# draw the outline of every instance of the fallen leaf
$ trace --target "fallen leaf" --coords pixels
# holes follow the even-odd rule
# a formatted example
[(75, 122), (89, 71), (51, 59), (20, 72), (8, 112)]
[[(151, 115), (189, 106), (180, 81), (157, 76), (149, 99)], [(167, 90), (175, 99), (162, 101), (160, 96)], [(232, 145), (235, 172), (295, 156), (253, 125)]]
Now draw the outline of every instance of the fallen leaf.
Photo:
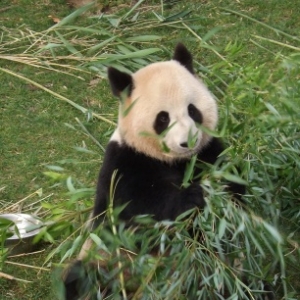
[(58, 23), (62, 20), (54, 16), (51, 15), (47, 16), (51, 19), (53, 19), (51, 20), (55, 23)]
[(27, 84), (27, 88), (31, 91), (35, 91), (39, 89), (38, 87), (32, 84)]
[(89, 86), (92, 87), (96, 86), (101, 80), (101, 78), (94, 78), (89, 82)]

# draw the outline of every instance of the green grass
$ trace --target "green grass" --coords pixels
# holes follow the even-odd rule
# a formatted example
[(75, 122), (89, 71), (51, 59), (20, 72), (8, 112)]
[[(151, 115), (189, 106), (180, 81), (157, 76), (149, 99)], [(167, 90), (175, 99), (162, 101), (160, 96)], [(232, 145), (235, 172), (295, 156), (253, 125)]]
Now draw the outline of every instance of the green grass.
[[(105, 65), (116, 65), (133, 71), (150, 62), (169, 58), (175, 44), (179, 41), (184, 42), (195, 56), (197, 69), (218, 99), (220, 111), (220, 121), (219, 130), (231, 146), (226, 153), (234, 164), (240, 165), (244, 177), (250, 182), (247, 200), (254, 214), (261, 216), (281, 231), (285, 241), (281, 251), (286, 257), (288, 282), (286, 288), (285, 299), (299, 298), (299, 245), (294, 243), (299, 240), (299, 137), (300, 93), (299, 83), (300, 7), (296, 2), (226, 1), (185, 1), (165, 6), (163, 11), (159, 1), (146, 2), (121, 21), (120, 25), (114, 29), (119, 17), (129, 11), (129, 7), (113, 7), (110, 13), (116, 13), (117, 17), (88, 18), (97, 12), (92, 8), (85, 14), (72, 19), (67, 17), (64, 24), (48, 30), (53, 24), (49, 14), (61, 19), (73, 12), (64, 1), (27, 1), (17, 0), (0, 2), (0, 25), (3, 30), (0, 47), (0, 157), (0, 200), (3, 210), (33, 212), (39, 209), (39, 215), (47, 220), (55, 220), (57, 225), (50, 227), (42, 239), (52, 243), (43, 243), (38, 248), (43, 253), (19, 258), (8, 258), (7, 261), (41, 267), (51, 251), (60, 250), (57, 254), (48, 259), (44, 267), (50, 269), (62, 259), (79, 232), (74, 233), (67, 245), (57, 248), (63, 240), (84, 222), (88, 214), (80, 214), (92, 205), (93, 190), (88, 190), (77, 200), (80, 188), (94, 188), (103, 156), (103, 150), (114, 127), (117, 115), (117, 102), (111, 95), (105, 76)], [(0, 278), (0, 299), (55, 299), (55, 293), (49, 283), (51, 277), (50, 272), (3, 263), (1, 271), (22, 279), (33, 280), (31, 284)], [(41, 189), (44, 193), (32, 195), (17, 208), (10, 205)], [(138, 52), (137, 51), (158, 47), (161, 51)], [(214, 183), (217, 174), (210, 174), (207, 178)], [(66, 98), (59, 98), (49, 93), (48, 89)], [(77, 104), (77, 108), (65, 101), (67, 99)], [(36, 59), (25, 65), (25, 58)], [(22, 54), (19, 63), (15, 61), (18, 54)], [(136, 16), (137, 22), (129, 21)], [(116, 55), (107, 57), (106, 52)], [(167, 18), (161, 23), (158, 18)], [(33, 83), (42, 84), (42, 89)], [(100, 147), (91, 137), (99, 141)], [(278, 295), (283, 293), (279, 288)]]

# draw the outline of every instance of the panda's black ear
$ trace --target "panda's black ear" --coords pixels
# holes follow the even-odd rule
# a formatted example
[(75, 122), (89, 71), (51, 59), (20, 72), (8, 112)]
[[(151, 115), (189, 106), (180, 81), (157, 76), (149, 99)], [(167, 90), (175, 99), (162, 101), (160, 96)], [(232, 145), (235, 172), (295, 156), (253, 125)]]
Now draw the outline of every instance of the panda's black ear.
[(191, 54), (187, 49), (182, 43), (178, 43), (176, 47), (174, 52), (173, 59), (177, 61), (182, 65), (190, 72), (193, 74), (194, 74), (193, 65), (193, 59)]
[(133, 80), (131, 75), (127, 73), (119, 71), (119, 70), (109, 66), (108, 71), (108, 77), (112, 91), (114, 96), (120, 97), (122, 92), (124, 92), (126, 88), (127, 90), (128, 95), (129, 97), (131, 93), (133, 88)]

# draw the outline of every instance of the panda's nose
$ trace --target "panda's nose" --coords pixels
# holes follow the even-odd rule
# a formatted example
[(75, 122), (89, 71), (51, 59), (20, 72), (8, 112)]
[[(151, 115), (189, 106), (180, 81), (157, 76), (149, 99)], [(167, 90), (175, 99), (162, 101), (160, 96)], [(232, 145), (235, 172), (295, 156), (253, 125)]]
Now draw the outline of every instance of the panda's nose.
[(179, 145), (183, 148), (188, 148), (188, 143), (184, 142), (186, 143), (182, 143)]

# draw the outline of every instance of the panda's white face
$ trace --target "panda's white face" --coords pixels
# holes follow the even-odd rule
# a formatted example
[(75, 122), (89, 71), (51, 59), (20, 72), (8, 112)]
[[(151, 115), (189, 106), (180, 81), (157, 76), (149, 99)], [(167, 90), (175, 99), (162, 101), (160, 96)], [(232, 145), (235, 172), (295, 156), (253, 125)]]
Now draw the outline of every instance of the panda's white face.
[(215, 129), (218, 117), (217, 112), (217, 107), (215, 101), (210, 93), (203, 83), (177, 61), (173, 60), (172, 61), (162, 62), (152, 64), (141, 69), (132, 75), (133, 81), (133, 86), (129, 97), (121, 102), (119, 116), (118, 126), (111, 140), (116, 140), (121, 143), (124, 142), (138, 151), (160, 160), (170, 162), (183, 158), (189, 158), (195, 153), (200, 151), (209, 141), (210, 137), (198, 127), (201, 125), (211, 130)]

